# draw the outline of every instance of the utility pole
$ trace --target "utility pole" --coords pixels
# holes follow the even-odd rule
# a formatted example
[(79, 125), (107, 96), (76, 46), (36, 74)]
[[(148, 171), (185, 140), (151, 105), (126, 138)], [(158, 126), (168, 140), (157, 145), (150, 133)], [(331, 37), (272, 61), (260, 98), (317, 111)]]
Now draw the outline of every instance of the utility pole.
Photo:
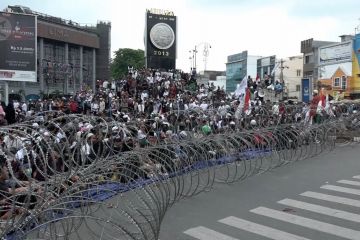
[[(360, 30), (360, 24), (359, 22), (359, 26), (358, 24), (355, 28), (355, 37), (357, 34)], [(359, 21), (360, 22), (360, 18), (358, 19)]]
[(281, 69), (280, 76), (280, 81), (282, 85), (284, 82), (283, 75), (283, 71), (284, 67), (283, 64), (284, 62), (282, 58), (280, 61), (280, 71)]
[(289, 68), (288, 66), (284, 66), (284, 62), (285, 62), (282, 58), (280, 61), (280, 82), (282, 85), (282, 89), (283, 87), (281, 95), (282, 100), (284, 99), (284, 95), (285, 87), (283, 73), (284, 68)]

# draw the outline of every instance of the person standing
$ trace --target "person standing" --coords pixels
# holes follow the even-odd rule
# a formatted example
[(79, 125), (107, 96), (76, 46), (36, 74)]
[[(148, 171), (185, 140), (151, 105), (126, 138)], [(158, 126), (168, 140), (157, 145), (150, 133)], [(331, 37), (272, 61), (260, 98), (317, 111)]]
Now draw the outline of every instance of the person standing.
[(5, 105), (4, 102), (1, 102), (0, 107), (0, 125), (6, 125), (6, 120), (5, 118), (6, 114), (4, 110)]
[(317, 122), (317, 110), (320, 99), (320, 97), (318, 95), (318, 90), (314, 90), (313, 93), (313, 97), (310, 104), (310, 117), (312, 123), (314, 121), (316, 124)]
[(7, 120), (8, 124), (14, 124), (16, 121), (16, 115), (13, 103), (11, 101), (6, 108), (5, 111), (5, 119)]

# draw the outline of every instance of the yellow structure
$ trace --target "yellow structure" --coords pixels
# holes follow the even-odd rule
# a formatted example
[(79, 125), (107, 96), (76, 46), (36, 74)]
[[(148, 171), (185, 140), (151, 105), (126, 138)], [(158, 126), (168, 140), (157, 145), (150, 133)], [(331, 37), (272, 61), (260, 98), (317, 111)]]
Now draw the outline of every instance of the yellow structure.
[(353, 59), (352, 64), (353, 62), (352, 70), (353, 80), (350, 85), (352, 92), (355, 97), (360, 98), (360, 34), (356, 34), (354, 38), (353, 53)]

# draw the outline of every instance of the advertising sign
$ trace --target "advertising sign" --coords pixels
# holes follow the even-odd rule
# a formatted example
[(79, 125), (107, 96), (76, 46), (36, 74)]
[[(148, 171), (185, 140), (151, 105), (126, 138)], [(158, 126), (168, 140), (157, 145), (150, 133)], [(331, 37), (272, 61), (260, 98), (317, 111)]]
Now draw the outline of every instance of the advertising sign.
[(332, 64), (345, 61), (351, 61), (352, 57), (352, 43), (350, 42), (347, 42), (336, 45), (329, 46), (327, 47), (323, 47), (319, 49), (319, 55), (320, 59), (319, 61), (320, 65), (331, 64)]
[(308, 103), (310, 100), (310, 79), (306, 78), (305, 78), (303, 79), (302, 80), (302, 87), (301, 91), (302, 101)]
[(36, 16), (1, 12), (0, 13), (0, 80), (13, 81), (22, 81), (37, 82), (36, 73), (37, 64), (36, 59), (37, 56), (36, 51), (37, 44), (36, 23)]
[(176, 16), (174, 16), (172, 12), (168, 11), (160, 12), (162, 14), (158, 14), (158, 12), (150, 11), (146, 12), (146, 28), (145, 33), (146, 35), (145, 40), (146, 52), (145, 50), (146, 58), (146, 67), (151, 68), (165, 69), (167, 70), (171, 69), (175, 69), (176, 57), (176, 42), (177, 38), (176, 33)]

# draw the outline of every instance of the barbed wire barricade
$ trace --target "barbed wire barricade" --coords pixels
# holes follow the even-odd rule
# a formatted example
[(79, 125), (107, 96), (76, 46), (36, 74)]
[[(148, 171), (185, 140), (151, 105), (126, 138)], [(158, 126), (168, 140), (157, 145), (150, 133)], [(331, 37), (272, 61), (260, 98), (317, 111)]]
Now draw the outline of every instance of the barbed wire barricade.
[[(341, 138), (342, 143), (354, 140), (350, 136), (360, 132), (360, 106), (334, 105), (333, 114), (326, 115), (316, 124), (306, 124), (295, 115), (303, 111), (301, 107), (291, 106), (283, 106), (281, 115), (275, 114), (265, 107), (259, 107), (256, 112), (243, 114), (240, 118), (231, 120), (236, 113), (228, 111), (223, 115), (216, 115), (226, 123), (221, 129), (203, 128), (197, 124), (199, 119), (210, 122), (215, 115), (214, 110), (205, 111), (198, 109), (177, 113), (174, 119), (166, 118), (171, 122), (169, 135), (160, 142), (157, 130), (157, 119), (153, 120), (151, 129), (143, 125), (144, 120), (136, 121), (123, 121), (92, 116), (76, 115), (68, 115), (57, 112), (44, 112), (22, 123), (0, 128), (0, 134), (8, 138), (0, 152), (3, 184), (0, 197), (1, 238), (11, 239), (158, 239), (162, 220), (168, 209), (180, 199), (193, 196), (211, 189), (215, 183), (232, 183), (296, 161), (310, 158), (333, 149)], [(20, 150), (14, 151), (8, 141), (15, 142)]]

